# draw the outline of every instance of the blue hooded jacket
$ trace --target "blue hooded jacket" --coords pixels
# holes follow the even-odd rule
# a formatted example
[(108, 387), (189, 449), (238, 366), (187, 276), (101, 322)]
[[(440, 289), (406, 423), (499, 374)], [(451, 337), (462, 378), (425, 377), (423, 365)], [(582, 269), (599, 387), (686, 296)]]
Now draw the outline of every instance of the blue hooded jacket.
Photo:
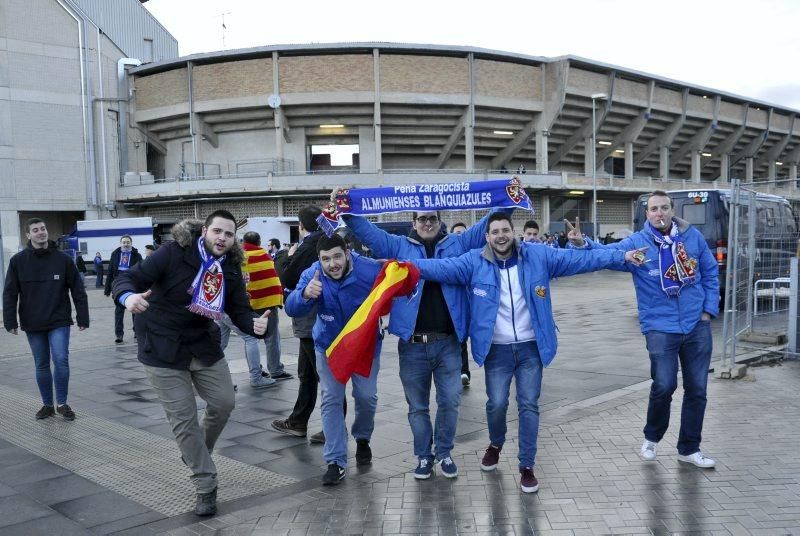
[[(406, 260), (423, 259), (427, 258), (425, 247), (422, 243), (412, 238), (390, 234), (379, 228), (363, 217), (352, 215), (345, 215), (343, 219), (359, 240), (370, 248), (377, 258)], [(435, 258), (439, 259), (459, 256), (472, 249), (479, 248), (485, 244), (486, 221), (489, 216), (485, 216), (461, 235), (447, 234), (435, 245)], [(406, 341), (413, 335), (422, 295), (424, 281), (421, 278), (417, 290), (410, 298), (396, 298), (392, 307), (388, 331)], [(441, 288), (459, 341), (466, 339), (469, 320), (468, 298), (463, 287), (451, 284), (443, 284)]]
[(646, 256), (647, 261), (641, 266), (630, 264), (615, 269), (631, 272), (636, 293), (641, 333), (652, 331), (686, 334), (690, 333), (700, 320), (704, 311), (714, 318), (719, 312), (720, 289), (718, 277), (718, 264), (701, 232), (684, 220), (674, 217), (673, 221), (684, 238), (684, 245), (689, 258), (695, 261), (698, 278), (693, 284), (684, 285), (678, 296), (668, 297), (662, 289), (659, 268), (659, 246), (649, 231), (644, 229), (617, 243), (602, 245), (585, 238), (589, 248), (617, 249), (625, 251), (647, 247)]
[[(519, 258), (517, 264), (520, 283), (531, 318), (541, 360), (544, 366), (549, 365), (555, 357), (557, 346), (556, 327), (553, 316), (549, 282), (552, 278), (611, 268), (621, 269), (625, 263), (623, 251), (590, 251), (555, 249), (534, 244), (523, 242), (518, 244)], [(469, 328), (473, 358), (478, 365), (482, 366), (490, 349), (499, 307), (501, 278), (500, 269), (491, 247), (487, 245), (482, 249), (475, 249), (457, 258), (413, 260), (420, 269), (421, 277), (454, 285), (466, 285), (469, 293), (472, 319)]]
[[(285, 303), (285, 311), (289, 317), (300, 317), (308, 315), (313, 309), (315, 305), (319, 305), (312, 332), (315, 348), (324, 352), (342, 330), (346, 324), (371, 291), (375, 280), (384, 263), (351, 252), (352, 265), (349, 271), (339, 280), (333, 280), (325, 274), (320, 265), (319, 260), (315, 262), (301, 274), (300, 279), (295, 289), (290, 294)], [(318, 299), (306, 300), (303, 296), (303, 291), (314, 276), (316, 271), (319, 271), (322, 285), (322, 294)]]

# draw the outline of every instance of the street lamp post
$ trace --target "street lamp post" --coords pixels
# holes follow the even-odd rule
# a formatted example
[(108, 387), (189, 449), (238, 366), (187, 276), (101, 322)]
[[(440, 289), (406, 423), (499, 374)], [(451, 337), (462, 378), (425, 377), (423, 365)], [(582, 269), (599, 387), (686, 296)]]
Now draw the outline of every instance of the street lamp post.
[(597, 144), (596, 139), (596, 118), (595, 116), (596, 100), (603, 100), (607, 99), (608, 95), (604, 93), (596, 93), (591, 95), (592, 103), (592, 159), (592, 177), (593, 187), (592, 210), (591, 212), (593, 225), (593, 238), (596, 243), (598, 239), (597, 205), (597, 188), (596, 165), (596, 148)]

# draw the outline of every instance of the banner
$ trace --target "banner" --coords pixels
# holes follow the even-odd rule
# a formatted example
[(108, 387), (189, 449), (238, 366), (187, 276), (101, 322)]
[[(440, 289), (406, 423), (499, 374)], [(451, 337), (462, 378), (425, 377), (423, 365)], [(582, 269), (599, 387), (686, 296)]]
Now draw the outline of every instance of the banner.
[(322, 228), (327, 234), (332, 233), (338, 224), (337, 217), (342, 214), (352, 214), (364, 216), (396, 212), (413, 211), (423, 212), (429, 211), (465, 210), (512, 207), (533, 210), (532, 204), (519, 179), (515, 176), (510, 179), (502, 179), (472, 182), (455, 182), (405, 185), (392, 187), (345, 189), (340, 189), (328, 207), (317, 220)]

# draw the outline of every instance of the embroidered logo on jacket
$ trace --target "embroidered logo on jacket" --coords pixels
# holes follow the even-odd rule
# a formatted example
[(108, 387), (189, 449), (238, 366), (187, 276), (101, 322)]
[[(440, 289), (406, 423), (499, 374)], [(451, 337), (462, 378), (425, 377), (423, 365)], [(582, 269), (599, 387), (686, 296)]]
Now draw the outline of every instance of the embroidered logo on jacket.
[(56, 274), (53, 276), (54, 280), (60, 280), (60, 275), (58, 274)]
[(546, 288), (540, 285), (535, 287), (535, 292), (538, 297), (543, 298), (546, 296)]
[(334, 321), (334, 317), (333, 315), (321, 314), (318, 316), (324, 321), (328, 322), (332, 322)]
[(473, 288), (473, 294), (480, 297), (485, 297), (487, 296), (487, 292), (485, 290), (478, 288)]

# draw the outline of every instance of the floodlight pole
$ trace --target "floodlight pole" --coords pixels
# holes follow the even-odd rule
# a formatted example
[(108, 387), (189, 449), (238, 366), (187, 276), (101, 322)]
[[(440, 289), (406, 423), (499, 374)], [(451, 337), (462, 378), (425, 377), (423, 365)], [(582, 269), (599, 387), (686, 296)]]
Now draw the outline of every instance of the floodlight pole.
[(596, 243), (598, 240), (597, 204), (596, 150), (597, 143), (596, 140), (596, 115), (595, 111), (596, 105), (596, 99), (605, 100), (608, 96), (604, 93), (591, 94), (592, 104), (592, 150), (591, 154), (592, 166), (592, 182), (593, 186), (592, 209), (591, 213), (593, 225), (593, 238)]

